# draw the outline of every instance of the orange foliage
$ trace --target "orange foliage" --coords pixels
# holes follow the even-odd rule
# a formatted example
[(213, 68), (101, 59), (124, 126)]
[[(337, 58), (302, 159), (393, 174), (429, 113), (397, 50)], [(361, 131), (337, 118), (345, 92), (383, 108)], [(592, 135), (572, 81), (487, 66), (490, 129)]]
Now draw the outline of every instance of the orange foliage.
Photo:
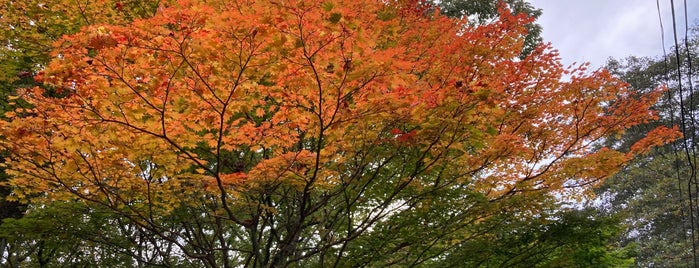
[(649, 149), (655, 146), (663, 145), (682, 137), (681, 133), (677, 127), (669, 128), (661, 126), (649, 132), (646, 137), (633, 144), (630, 150), (629, 155), (636, 154), (643, 154), (648, 153)]
[(585, 185), (608, 176), (635, 155), (676, 136), (676, 131), (660, 130), (637, 145), (627, 155), (608, 149), (592, 151), (603, 138), (655, 118), (649, 108), (660, 95), (659, 91), (637, 99), (626, 85), (603, 70), (589, 72), (584, 65), (570, 70), (561, 67), (557, 53), (544, 44), (524, 59), (518, 59), (529, 19), (503, 10), (499, 21), (479, 27), (414, 8), (406, 2), (366, 1), (207, 1), (185, 0), (159, 8), (154, 17), (123, 24), (86, 26), (79, 34), (66, 36), (54, 45), (54, 60), (37, 78), (66, 96), (48, 97), (41, 88), (27, 89), (21, 95), (35, 107), (17, 112), (26, 115), (1, 124), (2, 146), (13, 154), (7, 163), (16, 189), (15, 198), (68, 199), (78, 197), (116, 207), (155, 202), (165, 213), (193, 194), (214, 194), (225, 207), (239, 195), (269, 181), (288, 183), (300, 191), (328, 190), (346, 181), (354, 166), (349, 159), (369, 155), (378, 163), (408, 150), (416, 150), (415, 171), (405, 175), (417, 188), (434, 182), (420, 180), (438, 166), (452, 170), (456, 180), (495, 198), (531, 189), (561, 190), (571, 178)]

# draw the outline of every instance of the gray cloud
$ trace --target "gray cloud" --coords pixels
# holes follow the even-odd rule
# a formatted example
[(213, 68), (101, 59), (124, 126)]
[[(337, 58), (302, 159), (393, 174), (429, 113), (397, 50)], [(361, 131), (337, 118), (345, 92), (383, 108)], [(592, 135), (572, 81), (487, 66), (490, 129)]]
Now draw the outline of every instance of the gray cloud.
[[(543, 9), (543, 14), (538, 22), (544, 27), (543, 36), (545, 41), (552, 42), (554, 48), (558, 49), (565, 65), (577, 62), (590, 61), (594, 67), (602, 67), (609, 57), (622, 58), (629, 56), (647, 56), (654, 57), (662, 54), (661, 33), (656, 1), (648, 0), (590, 0), (584, 1), (562, 0), (529, 0), (534, 6)], [(670, 6), (670, 1), (664, 0), (660, 3), (666, 42), (665, 46), (669, 48), (672, 40), (672, 30)], [(677, 16), (678, 36), (683, 39), (685, 26), (683, 0), (677, 0), (675, 12)], [(690, 27), (697, 25), (696, 21), (699, 9), (699, 1), (687, 1)]]

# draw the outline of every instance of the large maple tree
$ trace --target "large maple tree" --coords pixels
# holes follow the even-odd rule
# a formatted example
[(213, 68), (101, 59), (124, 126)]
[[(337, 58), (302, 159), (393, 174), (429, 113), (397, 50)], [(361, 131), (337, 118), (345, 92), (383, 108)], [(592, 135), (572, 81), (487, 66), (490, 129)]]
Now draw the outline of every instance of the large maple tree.
[(54, 202), (84, 202), (98, 211), (109, 210), (115, 218), (110, 221), (139, 248), (130, 252), (141, 262), (168, 265), (194, 263), (211, 267), (312, 265), (356, 266), (373, 265), (414, 265), (439, 261), (472, 239), (484, 236), (501, 213), (532, 218), (550, 197), (582, 193), (569, 188), (585, 189), (611, 175), (635, 155), (678, 135), (673, 129), (659, 128), (625, 152), (599, 147), (604, 138), (655, 118), (649, 109), (661, 91), (639, 95), (603, 70), (588, 71), (585, 65), (563, 69), (554, 50), (542, 44), (525, 57), (520, 57), (530, 18), (501, 9), (499, 20), (478, 26), (439, 15), (413, 1), (181, 1), (159, 7), (155, 16), (123, 23), (90, 25), (55, 42), (51, 63), (36, 78), (46, 86), (22, 91), (19, 96), (33, 106), (6, 113), (10, 121), (0, 123), (1, 147), (11, 153), (6, 162), (16, 200), (38, 204)]

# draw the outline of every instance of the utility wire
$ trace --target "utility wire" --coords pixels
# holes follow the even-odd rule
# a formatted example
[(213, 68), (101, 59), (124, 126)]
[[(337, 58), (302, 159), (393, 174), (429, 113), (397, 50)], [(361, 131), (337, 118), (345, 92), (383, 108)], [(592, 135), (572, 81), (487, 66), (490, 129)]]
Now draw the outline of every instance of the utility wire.
[[(692, 262), (687, 258), (680, 258), (687, 262), (687, 266), (691, 266), (691, 262), (697, 268), (697, 259), (696, 242), (694, 238), (694, 214), (692, 205), (693, 201), (691, 197), (692, 193), (691, 185), (687, 186), (689, 219), (685, 213), (685, 205), (683, 185), (683, 181), (681, 173), (681, 160), (678, 145), (672, 146), (674, 157), (674, 165), (677, 182), (680, 213), (680, 229), (679, 227), (680, 237), (685, 237), (685, 243), (689, 243), (688, 238), (692, 242)], [(670, 85), (669, 57), (665, 45), (664, 29), (660, 5), (660, 1), (656, 0), (656, 5), (661, 33), (661, 38), (663, 55), (664, 79), (666, 85)], [(667, 93), (668, 106), (670, 111), (670, 126), (676, 126), (675, 115), (676, 115), (674, 94), (672, 90), (668, 90)], [(676, 32), (674, 8), (674, 4), (671, 0), (672, 10), (673, 30), (676, 41)], [(683, 94), (680, 89), (680, 115), (684, 111), (683, 100)], [(686, 149), (686, 134), (683, 128), (683, 140), (682, 147)], [(688, 223), (691, 234), (689, 238), (686, 232), (687, 226), (686, 223)], [(684, 116), (680, 119), (684, 127)], [(681, 75), (677, 82), (681, 84)], [(696, 163), (696, 154), (694, 154), (694, 163)], [(686, 7), (685, 9), (685, 17), (686, 15)], [(676, 53), (676, 57), (680, 54)], [(678, 67), (678, 75), (680, 71)]]
[[(694, 137), (688, 131), (687, 123), (688, 119), (684, 98), (685, 93), (684, 92), (682, 80), (682, 66), (681, 57), (677, 35), (676, 15), (675, 13), (674, 0), (670, 0), (671, 8), (673, 31), (675, 55), (677, 71), (677, 78), (680, 102), (680, 123), (683, 135), (682, 140), (683, 148), (690, 171), (690, 175), (687, 184), (687, 193), (689, 204), (690, 227), (692, 247), (692, 252), (694, 267), (699, 267), (699, 263), (697, 259), (697, 252), (694, 209), (694, 203), (692, 189), (696, 180), (696, 171), (694, 159), (694, 146), (689, 147), (688, 137)], [(693, 123), (691, 114), (689, 124)], [(690, 91), (690, 100), (692, 96)], [(692, 130), (695, 127), (690, 126)]]
[[(680, 221), (679, 223), (680, 227), (678, 231), (680, 232), (680, 237), (685, 237), (684, 242), (689, 244), (689, 238), (686, 233), (687, 228), (686, 224), (687, 220), (687, 216), (685, 214), (685, 204), (682, 178), (681, 174), (679, 149), (678, 149), (677, 145), (673, 145), (672, 149), (674, 157), (673, 162), (677, 181), (679, 205), (680, 207)], [(663, 54), (663, 65), (664, 69), (663, 76), (664, 83), (669, 86), (670, 82), (669, 67), (668, 59), (669, 59), (665, 45), (664, 29), (660, 5), (660, 1), (656, 0), (656, 5), (659, 21)], [(676, 125), (675, 119), (676, 111), (675, 111), (673, 91), (668, 88), (667, 93), (668, 106), (670, 111), (670, 128)], [(680, 258), (687, 262), (687, 266), (690, 266), (688, 258)], [(691, 222), (688, 224), (691, 226)]]
[[(693, 160), (696, 165), (697, 162), (697, 154), (696, 150), (697, 146), (696, 131), (697, 133), (696, 111), (693, 81), (694, 76), (693, 71), (693, 63), (692, 49), (690, 49), (689, 38), (689, 19), (688, 14), (687, 1), (685, 0), (683, 2), (684, 11), (685, 31), (684, 45), (686, 56), (687, 70), (686, 74), (688, 86), (690, 102), (690, 108), (692, 124), (691, 132), (692, 136), (692, 144)], [(693, 181), (695, 193), (699, 193), (699, 187), (697, 183), (696, 172), (692, 178)], [(695, 263), (695, 267), (697, 267), (696, 251), (694, 257)], [(699, 204), (699, 194), (697, 197), (696, 203)], [(692, 225), (693, 229), (698, 225)], [(694, 207), (689, 208), (693, 209)]]
[(689, 19), (688, 14), (687, 1), (685, 0), (683, 1), (684, 11), (685, 29), (684, 36), (685, 34), (684, 43), (686, 56), (687, 70), (686, 74), (688, 86), (689, 94), (690, 112), (690, 116), (692, 120), (692, 127), (691, 131), (692, 137), (692, 147), (694, 155), (694, 163), (697, 163), (696, 158), (696, 148), (697, 142), (695, 138), (696, 136), (696, 129), (697, 125), (695, 109), (696, 109), (693, 85), (693, 74), (692, 51), (690, 48), (689, 39)]

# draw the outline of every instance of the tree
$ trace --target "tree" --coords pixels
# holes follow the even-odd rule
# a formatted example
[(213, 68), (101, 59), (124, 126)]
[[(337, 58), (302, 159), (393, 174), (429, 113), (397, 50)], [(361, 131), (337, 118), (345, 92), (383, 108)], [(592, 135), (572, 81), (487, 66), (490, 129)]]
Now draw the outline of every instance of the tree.
[(485, 236), (475, 243), (460, 244), (454, 255), (447, 256), (445, 260), (434, 267), (632, 267), (634, 262), (634, 251), (630, 248), (621, 248), (615, 245), (616, 239), (623, 230), (623, 226), (618, 218), (611, 216), (600, 216), (595, 209), (572, 210), (558, 208), (540, 213), (537, 218), (533, 220), (525, 219), (511, 215), (503, 214), (496, 216), (507, 223), (489, 236)]
[[(624, 168), (624, 170), (604, 183), (598, 191), (603, 201), (602, 211), (624, 218), (627, 230), (618, 240), (624, 245), (635, 245), (639, 253), (635, 264), (640, 267), (696, 267), (697, 256), (693, 252), (697, 242), (696, 221), (697, 187), (692, 172), (693, 167), (687, 162), (689, 158), (696, 164), (696, 116), (698, 100), (695, 90), (690, 85), (690, 81), (696, 81), (696, 72), (690, 72), (689, 66), (698, 66), (699, 62), (694, 56), (699, 50), (696, 32), (677, 51), (663, 57), (651, 58), (641, 58), (631, 57), (624, 60), (611, 60), (607, 67), (613, 74), (630, 83), (632, 87), (639, 91), (651, 90), (663, 86), (668, 88), (667, 93), (655, 107), (663, 116), (658, 121), (639, 125), (630, 129), (623, 135), (608, 140), (608, 144), (613, 145), (620, 150), (627, 150), (635, 142), (659, 125), (671, 126), (684, 124), (684, 139), (655, 150)], [(682, 75), (683, 79), (677, 79), (678, 71)], [(685, 88), (680, 89), (680, 81)]]
[[(566, 189), (599, 183), (639, 153), (676, 137), (676, 131), (661, 127), (636, 143), (627, 154), (610, 149), (593, 150), (603, 138), (655, 118), (648, 109), (662, 91), (638, 96), (606, 71), (587, 72), (585, 66), (565, 71), (556, 60), (557, 54), (542, 44), (520, 60), (527, 24), (533, 20), (503, 8), (497, 21), (478, 26), (426, 12), (422, 6), (410, 1), (267, 2), (183, 1), (160, 7), (154, 16), (129, 23), (89, 25), (76, 34), (62, 37), (54, 46), (54, 59), (36, 78), (46, 86), (21, 91), (19, 95), (31, 105), (5, 114), (12, 120), (0, 124), (1, 146), (10, 153), (6, 163), (15, 199), (41, 206), (59, 202), (86, 209), (88, 214), (110, 211), (81, 224), (109, 224), (114, 231), (94, 242), (140, 265), (257, 266), (371, 266), (436, 264), (462, 246), (489, 235), (499, 224), (497, 214), (504, 212), (526, 219), (536, 217), (553, 195), (576, 194)], [(570, 81), (562, 81), (563, 74), (570, 75)]]

